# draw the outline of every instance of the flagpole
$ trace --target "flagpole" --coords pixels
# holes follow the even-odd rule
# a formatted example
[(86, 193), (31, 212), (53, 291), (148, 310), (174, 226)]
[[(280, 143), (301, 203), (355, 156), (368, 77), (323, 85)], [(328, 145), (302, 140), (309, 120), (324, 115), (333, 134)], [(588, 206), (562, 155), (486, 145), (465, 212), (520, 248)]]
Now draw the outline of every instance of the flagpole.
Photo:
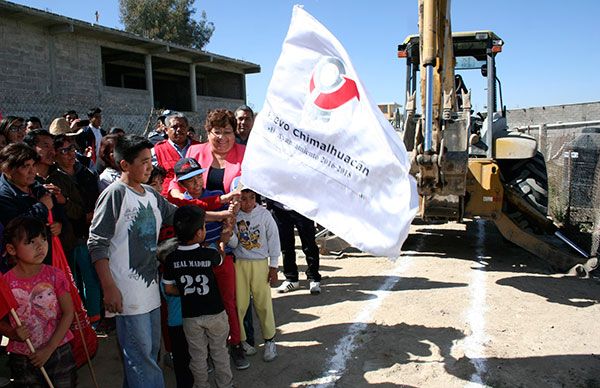
[[(50, 388), (54, 388), (54, 387), (44, 367), (42, 366), (41, 365), (40, 369), (47, 383)], [(21, 327), (22, 323), (16, 312), (13, 307), (12, 309), (11, 307), (10, 312), (17, 325), (17, 326)], [(32, 353), (35, 353), (35, 349), (32, 343), (28, 337), (25, 341), (28, 347)]]
[(95, 373), (89, 353), (87, 346), (85, 337), (82, 328), (81, 323), (78, 312), (75, 312), (75, 318), (77, 322), (77, 327), (82, 339), (83, 348), (87, 358), (88, 364), (92, 378), (93, 381), (96, 388), (99, 388)]

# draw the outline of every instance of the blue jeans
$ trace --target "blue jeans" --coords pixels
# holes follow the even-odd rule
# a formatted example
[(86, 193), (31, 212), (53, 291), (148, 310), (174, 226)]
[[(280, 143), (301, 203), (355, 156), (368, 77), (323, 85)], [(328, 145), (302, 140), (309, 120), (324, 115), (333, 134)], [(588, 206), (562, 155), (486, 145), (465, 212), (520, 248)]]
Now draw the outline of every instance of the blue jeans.
[(122, 353), (124, 365), (124, 377), (123, 388), (164, 388), (164, 382), (163, 372), (157, 363), (158, 353), (160, 346), (160, 308), (157, 308), (147, 313), (135, 315), (116, 315), (116, 324), (117, 334)]

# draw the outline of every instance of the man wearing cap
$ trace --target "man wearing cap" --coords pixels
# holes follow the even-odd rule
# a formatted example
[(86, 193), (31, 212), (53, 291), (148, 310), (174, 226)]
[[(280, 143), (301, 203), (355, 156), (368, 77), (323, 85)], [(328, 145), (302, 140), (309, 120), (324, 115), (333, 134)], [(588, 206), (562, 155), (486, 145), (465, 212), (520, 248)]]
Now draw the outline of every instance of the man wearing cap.
[[(219, 290), (227, 314), (230, 327), (230, 335), (229, 342), (231, 346), (231, 356), (237, 370), (242, 370), (248, 368), (250, 363), (246, 360), (240, 337), (239, 321), (237, 313), (235, 295), (235, 276), (232, 249), (225, 245), (220, 246), (221, 233), (223, 229), (223, 224), (229, 217), (234, 217), (237, 205), (235, 201), (228, 206), (223, 206), (219, 211), (206, 211), (206, 231), (205, 244), (223, 252), (224, 260), (221, 266), (213, 268), (216, 277)], [(182, 158), (174, 165), (174, 172), (178, 183), (185, 191), (184, 196), (185, 200), (206, 199), (218, 196), (226, 201), (240, 195), (236, 190), (226, 194), (219, 190), (203, 190), (204, 181), (202, 175), (206, 170), (193, 158)]]
[(169, 185), (175, 176), (174, 171), (174, 167), (177, 162), (185, 156), (190, 145), (200, 144), (196, 141), (189, 139), (188, 134), (188, 128), (189, 126), (187, 118), (182, 114), (173, 112), (165, 117), (165, 125), (168, 139), (158, 142), (152, 150), (153, 156), (153, 164), (162, 166), (167, 171), (167, 175), (163, 182), (163, 189), (161, 194), (167, 197)]

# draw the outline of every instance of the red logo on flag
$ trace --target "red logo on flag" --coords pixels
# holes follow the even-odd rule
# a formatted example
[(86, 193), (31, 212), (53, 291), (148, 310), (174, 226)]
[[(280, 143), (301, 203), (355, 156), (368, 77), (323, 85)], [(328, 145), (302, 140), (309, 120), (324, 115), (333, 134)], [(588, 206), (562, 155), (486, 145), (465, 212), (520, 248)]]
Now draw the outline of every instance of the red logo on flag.
[(345, 75), (345, 67), (343, 63), (340, 59), (333, 57), (323, 57), (316, 65), (310, 81), (309, 88), (312, 95), (317, 94), (313, 102), (318, 107), (324, 110), (335, 110), (355, 97), (360, 100), (358, 89), (355, 81)]

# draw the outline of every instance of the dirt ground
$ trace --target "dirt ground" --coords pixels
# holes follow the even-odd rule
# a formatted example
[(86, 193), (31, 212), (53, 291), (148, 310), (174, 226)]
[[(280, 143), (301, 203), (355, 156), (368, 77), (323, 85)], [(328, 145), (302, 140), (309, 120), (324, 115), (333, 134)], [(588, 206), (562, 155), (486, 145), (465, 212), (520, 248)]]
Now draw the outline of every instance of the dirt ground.
[[(269, 364), (262, 361), (262, 346), (258, 355), (250, 357), (251, 367), (244, 371), (234, 371), (235, 387), (361, 387), (366, 386), (399, 387), (452, 387), (475, 386), (510, 387), (600, 387), (600, 336), (597, 332), (600, 315), (600, 283), (594, 279), (580, 279), (553, 275), (546, 263), (503, 240), (492, 225), (480, 220), (464, 224), (414, 225), (401, 258), (396, 261), (352, 253), (339, 258), (328, 256), (322, 257), (323, 293), (317, 296), (309, 295), (306, 281), (301, 277), (302, 290), (282, 295), (273, 292), (279, 357)], [(93, 360), (101, 387), (118, 387), (123, 377), (113, 335), (101, 340), (99, 355)], [(84, 367), (79, 371), (80, 387), (92, 387), (89, 371)], [(164, 365), (167, 386), (175, 387), (173, 370)], [(300, 252), (299, 263), (304, 262)]]

